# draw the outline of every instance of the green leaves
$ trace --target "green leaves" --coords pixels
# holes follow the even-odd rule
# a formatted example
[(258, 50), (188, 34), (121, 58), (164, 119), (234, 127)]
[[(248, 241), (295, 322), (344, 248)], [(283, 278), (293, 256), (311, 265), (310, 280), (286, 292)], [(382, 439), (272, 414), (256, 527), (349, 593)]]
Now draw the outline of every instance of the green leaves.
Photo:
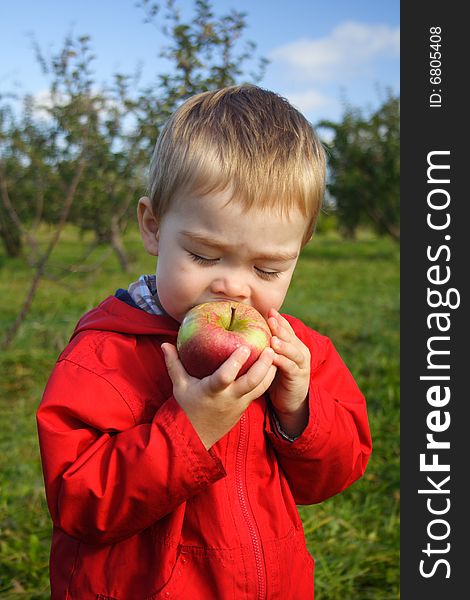
[(245, 62), (253, 60), (254, 42), (241, 43), (247, 26), (245, 15), (235, 10), (219, 17), (208, 0), (195, 0), (189, 16), (184, 17), (174, 0), (159, 3), (143, 0), (137, 5), (145, 12), (145, 21), (160, 30), (158, 55), (168, 59), (166, 70), (155, 73), (150, 83), (142, 84), (139, 73), (114, 73), (109, 82), (98, 83), (94, 70), (97, 61), (90, 36), (67, 34), (58, 49), (46, 55), (33, 39), (37, 62), (48, 80), (48, 91), (39, 98), (25, 95), (19, 112), (11, 110), (5, 94), (0, 94), (0, 144), (2, 167), (0, 175), (4, 190), (22, 225), (16, 223), (4, 202), (0, 202), (0, 237), (8, 254), (18, 254), (27, 229), (31, 238), (40, 223), (56, 224), (62, 213), (63, 197), (77, 170), (78, 161), (83, 157), (86, 164), (67, 219), (85, 231), (93, 230), (99, 243), (113, 243), (113, 237), (123, 231), (134, 214), (135, 197), (145, 191), (147, 166), (161, 126), (184, 99), (196, 93), (236, 83), (243, 77)]
[[(161, 126), (184, 99), (196, 93), (236, 83), (243, 75), (245, 62), (253, 60), (254, 43), (239, 47), (247, 25), (244, 14), (235, 11), (216, 17), (209, 0), (195, 0), (191, 16), (183, 19), (175, 1), (167, 0), (163, 12), (159, 3), (143, 0), (139, 5), (146, 12), (146, 21), (161, 30), (164, 39), (156, 53), (168, 60), (168, 69), (154, 74), (152, 82), (142, 85), (139, 70), (132, 74), (114, 73), (110, 83), (97, 83), (94, 70), (96, 58), (93, 52), (91, 38), (87, 35), (66, 35), (60, 49), (47, 55), (34, 43), (37, 61), (49, 83), (47, 92), (39, 98), (25, 95), (20, 110), (12, 110), (5, 93), (0, 94), (0, 239), (8, 257), (24, 256), (31, 269), (31, 286), (18, 317), (1, 343), (5, 346), (10, 343), (33, 300), (39, 281), (46, 277), (57, 279), (51, 272), (49, 260), (66, 224), (74, 224), (84, 234), (90, 231), (95, 235), (85, 252), (91, 253), (96, 245), (108, 245), (115, 253), (124, 272), (129, 269), (130, 261), (121, 237), (135, 213), (135, 201), (145, 192), (147, 167)], [(44, 253), (39, 251), (39, 229), (45, 225), (51, 230), (50, 241)], [(61, 267), (62, 276), (75, 270), (77, 266), (65, 262)]]
[(329, 179), (328, 190), (331, 195), (340, 226), (347, 237), (353, 237), (358, 227), (363, 224), (371, 225), (379, 235), (387, 235), (398, 241), (400, 236), (399, 219), (399, 173), (400, 169), (399, 144), (399, 98), (389, 95), (380, 108), (367, 117), (360, 110), (348, 107), (340, 123), (325, 121), (319, 122), (319, 127), (329, 129), (333, 134), (333, 140), (327, 146), (329, 161)]

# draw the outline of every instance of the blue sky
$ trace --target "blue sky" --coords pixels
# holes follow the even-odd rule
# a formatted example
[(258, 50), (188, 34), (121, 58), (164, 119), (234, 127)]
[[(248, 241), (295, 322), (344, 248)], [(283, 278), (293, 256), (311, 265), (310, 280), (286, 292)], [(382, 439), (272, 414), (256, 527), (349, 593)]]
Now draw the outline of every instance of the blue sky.
[[(340, 119), (345, 99), (355, 106), (373, 108), (379, 105), (387, 87), (399, 94), (399, 0), (394, 0), (212, 0), (215, 15), (225, 14), (232, 8), (246, 12), (248, 26), (245, 37), (257, 43), (257, 54), (271, 60), (261, 85), (284, 95), (314, 123), (320, 119)], [(64, 36), (71, 31), (77, 34), (90, 34), (97, 59), (94, 66), (98, 82), (110, 81), (112, 72), (132, 72), (139, 63), (143, 63), (143, 77), (148, 77), (159, 68), (158, 52), (164, 40), (160, 32), (152, 26), (143, 24), (143, 11), (135, 6), (137, 0), (0, 0), (0, 92), (11, 91), (39, 94), (47, 88), (47, 83), (35, 59), (29, 34), (33, 34), (43, 49), (59, 49)], [(185, 15), (191, 14), (192, 0), (175, 0)]]

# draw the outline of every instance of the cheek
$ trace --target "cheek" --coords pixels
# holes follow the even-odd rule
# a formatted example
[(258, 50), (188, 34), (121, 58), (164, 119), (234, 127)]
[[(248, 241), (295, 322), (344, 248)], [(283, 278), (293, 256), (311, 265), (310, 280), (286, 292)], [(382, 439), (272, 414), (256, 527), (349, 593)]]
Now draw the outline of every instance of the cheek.
[(188, 304), (192, 305), (194, 301), (199, 295), (205, 281), (204, 277), (189, 265), (180, 262), (179, 264), (165, 263), (159, 271), (157, 268), (157, 279), (167, 300), (175, 306), (188, 308)]
[(266, 287), (257, 294), (257, 299), (255, 303), (256, 307), (266, 319), (270, 309), (273, 308), (279, 310), (283, 304), (288, 288), (288, 283), (287, 285), (283, 283), (282, 285), (274, 286), (272, 288)]

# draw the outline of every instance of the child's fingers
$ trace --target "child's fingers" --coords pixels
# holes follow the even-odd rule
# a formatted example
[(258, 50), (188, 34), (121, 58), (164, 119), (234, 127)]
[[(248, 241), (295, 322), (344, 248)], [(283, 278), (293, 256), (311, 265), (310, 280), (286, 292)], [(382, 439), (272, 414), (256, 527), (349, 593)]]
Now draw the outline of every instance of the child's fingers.
[(304, 368), (308, 364), (310, 359), (308, 350), (305, 346), (295, 343), (286, 342), (274, 335), (271, 340), (271, 345), (276, 353), (285, 357), (301, 368)]
[(244, 346), (239, 346), (231, 355), (213, 374), (206, 378), (206, 384), (210, 393), (216, 393), (221, 391), (228, 387), (236, 378), (240, 370), (250, 355), (250, 351), (248, 347)]
[[(277, 355), (282, 355), (294, 363), (300, 368), (306, 368), (310, 362), (310, 353), (308, 349), (297, 336), (288, 321), (274, 309), (271, 309), (269, 314), (268, 323), (271, 329), (273, 335), (271, 339), (271, 344)], [(281, 362), (276, 361), (277, 366), (284, 370), (286, 366), (285, 360)]]
[(249, 393), (244, 394), (244, 399), (249, 402), (263, 395), (268, 389), (271, 385), (276, 375), (277, 371), (277, 367), (273, 364), (271, 364), (264, 376), (258, 384), (248, 392)]
[(272, 348), (268, 347), (263, 350), (263, 351), (258, 359), (242, 377), (236, 382), (238, 395), (243, 396), (257, 389), (269, 373), (272, 366), (275, 353)]
[(173, 384), (185, 377), (187, 377), (187, 374), (179, 358), (177, 350), (175, 346), (169, 343), (165, 343), (161, 345), (168, 373)]
[(273, 362), (274, 362), (275, 366), (279, 368), (283, 373), (291, 376), (295, 376), (295, 374), (299, 372), (299, 368), (301, 368), (297, 363), (293, 361), (289, 358), (281, 354), (276, 354)]
[(294, 339), (298, 339), (292, 327), (288, 321), (274, 309), (271, 309), (269, 313), (268, 324), (270, 326), (272, 334), (282, 338), (287, 341)]

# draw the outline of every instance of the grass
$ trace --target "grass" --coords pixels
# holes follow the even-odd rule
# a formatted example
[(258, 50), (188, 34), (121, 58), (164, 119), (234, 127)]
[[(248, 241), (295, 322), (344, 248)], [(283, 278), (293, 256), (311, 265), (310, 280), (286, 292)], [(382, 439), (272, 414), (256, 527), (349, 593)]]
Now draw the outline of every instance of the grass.
[[(303, 252), (283, 309), (331, 338), (367, 398), (374, 451), (365, 476), (341, 494), (318, 505), (300, 508), (309, 548), (316, 561), (316, 600), (395, 600), (399, 598), (399, 284), (399, 253), (395, 243), (363, 234), (357, 241), (342, 241), (332, 233), (317, 236)], [(60, 274), (64, 262), (77, 259), (82, 266), (102, 259), (100, 270), (91, 273), (79, 272), (63, 277), (60, 282), (46, 281), (41, 285), (30, 313), (11, 347), (0, 355), (0, 567), (0, 598), (42, 600), (50, 597), (47, 569), (51, 528), (44, 495), (36, 431), (35, 412), (54, 362), (66, 343), (79, 316), (119, 287), (124, 287), (140, 274), (154, 270), (152, 258), (145, 255), (135, 230), (127, 234), (126, 247), (134, 258), (131, 274), (121, 273), (116, 258), (99, 248), (83, 262), (83, 242), (72, 229), (66, 231), (61, 244), (53, 258), (54, 274)], [(12, 322), (30, 279), (30, 273), (22, 260), (11, 260), (0, 254), (0, 328), (2, 332)]]

